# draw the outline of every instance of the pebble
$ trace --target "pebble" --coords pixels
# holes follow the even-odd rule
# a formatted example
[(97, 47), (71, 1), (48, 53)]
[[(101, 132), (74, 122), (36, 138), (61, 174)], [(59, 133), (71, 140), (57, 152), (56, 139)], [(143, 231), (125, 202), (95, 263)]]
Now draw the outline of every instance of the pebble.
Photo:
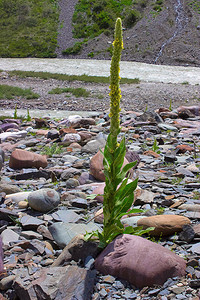
[[(109, 128), (107, 113), (91, 119), (73, 116), (61, 121), (44, 120), (49, 129), (44, 132), (35, 130), (35, 121), (26, 125), (22, 123), (18, 124), (19, 132), (10, 132), (0, 133), (3, 142), (12, 136), (11, 147), (18, 141), (18, 148), (25, 148), (28, 152), (32, 146), (36, 154), (42, 154), (42, 150), (47, 144), (50, 149), (53, 138), (58, 140), (54, 142), (62, 148), (62, 153), (49, 156), (47, 167), (37, 170), (32, 169), (11, 170), (8, 165), (8, 161), (1, 160), (2, 171), (2, 178), (0, 186), (0, 193), (4, 193), (0, 199), (0, 227), (4, 251), (4, 264), (9, 271), (8, 276), (0, 280), (0, 288), (7, 297), (11, 291), (16, 292), (13, 284), (17, 270), (22, 267), (35, 277), (35, 271), (52, 265), (66, 243), (61, 238), (66, 232), (66, 227), (73, 231), (72, 237), (68, 235), (67, 244), (74, 235), (73, 228), (78, 228), (79, 233), (92, 228), (85, 224), (93, 218), (95, 213), (102, 208), (102, 203), (85, 198), (92, 193), (92, 188), (84, 184), (97, 182), (89, 173), (90, 159), (100, 148), (104, 147)], [(187, 275), (184, 279), (186, 283), (184, 285), (181, 278), (170, 278), (161, 286), (139, 290), (128, 283), (113, 276), (97, 274), (92, 297), (93, 300), (110, 299), (154, 299), (158, 296), (160, 300), (175, 299), (188, 299), (198, 297), (200, 290), (199, 276), (200, 272), (199, 256), (200, 252), (200, 243), (197, 226), (200, 221), (200, 214), (198, 210), (200, 195), (200, 186), (198, 178), (200, 167), (200, 161), (198, 157), (200, 142), (196, 139), (196, 159), (192, 150), (178, 151), (183, 144), (185, 149), (191, 149), (193, 138), (192, 134), (187, 137), (179, 134), (182, 129), (180, 125), (176, 128), (176, 115), (170, 116), (164, 122), (159, 115), (155, 117), (160, 121), (153, 126), (148, 124), (148, 113), (136, 121), (129, 122), (133, 116), (131, 112), (126, 114), (122, 113), (123, 127), (128, 149), (136, 151), (140, 158), (140, 163), (134, 171), (134, 175), (139, 177), (139, 185), (142, 191), (136, 198), (135, 205), (139, 208), (147, 210), (143, 215), (129, 215), (121, 222), (135, 227), (139, 219), (159, 214), (172, 215), (179, 215), (190, 218), (191, 223), (180, 232), (167, 237), (159, 237), (156, 242), (184, 257), (188, 260), (187, 269)], [(84, 262), (74, 261), (70, 264), (76, 266), (82, 265), (86, 270), (92, 270), (94, 265), (94, 259), (93, 255), (87, 255)], [(134, 122), (147, 122), (138, 128), (133, 126)], [(5, 157), (9, 157), (11, 152), (5, 148)], [(70, 130), (65, 128), (70, 124), (77, 129)], [(154, 136), (156, 138), (158, 150), (154, 148)], [(103, 226), (93, 222), (95, 229)], [(61, 227), (56, 234), (51, 229)], [(190, 122), (198, 122), (198, 120), (190, 118)], [(48, 197), (48, 191), (53, 194)]]

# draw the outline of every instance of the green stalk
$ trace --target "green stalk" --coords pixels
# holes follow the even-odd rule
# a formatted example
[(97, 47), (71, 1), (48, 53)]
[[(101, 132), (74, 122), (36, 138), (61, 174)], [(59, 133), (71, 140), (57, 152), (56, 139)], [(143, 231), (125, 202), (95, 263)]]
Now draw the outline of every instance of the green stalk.
[(122, 27), (121, 19), (119, 17), (116, 22), (113, 46), (114, 47), (113, 52), (110, 71), (110, 113), (109, 115), (111, 120), (110, 127), (110, 132), (104, 152), (104, 171), (106, 179), (105, 178), (106, 185), (104, 191), (104, 205), (103, 209), (104, 217), (104, 228), (103, 232), (105, 243), (108, 239), (110, 234), (110, 228), (113, 224), (113, 218), (111, 217), (115, 204), (115, 195), (117, 188), (117, 182), (116, 178), (118, 169), (115, 162), (116, 154), (117, 148), (118, 150), (117, 138), (120, 131), (120, 123), (119, 119), (120, 107), (121, 91), (119, 85), (120, 78), (119, 75), (120, 69), (119, 65), (121, 57), (121, 53), (123, 48)]
[(115, 31), (115, 39), (113, 44), (114, 48), (110, 71), (110, 113), (109, 115), (111, 120), (110, 127), (110, 132), (103, 153), (103, 160), (105, 179), (104, 197), (103, 206), (104, 224), (102, 233), (98, 231), (89, 233), (86, 233), (85, 238), (87, 240), (97, 236), (99, 240), (99, 248), (103, 248), (113, 240), (117, 236), (120, 234), (130, 234), (141, 235), (152, 230), (152, 228), (144, 230), (139, 227), (133, 228), (132, 226), (124, 227), (120, 220), (125, 215), (129, 213), (138, 213), (142, 210), (135, 209), (129, 210), (133, 204), (134, 196), (134, 191), (137, 186), (137, 179), (128, 183), (128, 179), (126, 176), (129, 170), (135, 166), (136, 162), (132, 162), (123, 166), (122, 168), (126, 152), (125, 141), (125, 136), (121, 141), (119, 145), (117, 139), (120, 132), (120, 122), (119, 118), (121, 93), (119, 85), (120, 78), (119, 75), (119, 64), (123, 47), (121, 18), (118, 18), (116, 22)]

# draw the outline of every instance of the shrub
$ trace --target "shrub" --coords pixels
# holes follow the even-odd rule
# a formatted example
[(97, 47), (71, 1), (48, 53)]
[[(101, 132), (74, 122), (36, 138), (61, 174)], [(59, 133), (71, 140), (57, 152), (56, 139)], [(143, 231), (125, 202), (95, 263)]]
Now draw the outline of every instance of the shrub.
[(57, 1), (47, 0), (44, 1), (40, 0), (36, 1), (28, 0), (0, 0), (0, 57), (56, 57), (55, 51), (57, 44), (57, 30), (59, 22), (59, 17), (58, 6), (56, 5)]
[(126, 16), (124, 20), (124, 25), (129, 28), (133, 26), (141, 17), (141, 16), (140, 12), (134, 9), (130, 11), (129, 11)]
[(26, 97), (24, 98), (29, 99), (34, 99), (39, 98), (39, 95), (35, 93), (32, 92), (30, 88), (28, 89), (24, 89), (17, 87), (6, 85), (0, 85), (0, 99), (12, 99), (16, 96)]
[(75, 43), (73, 47), (70, 47), (63, 51), (62, 54), (64, 55), (68, 55), (72, 54), (70, 55), (75, 55), (79, 53), (81, 51), (82, 47), (82, 42), (78, 42), (76, 43)]

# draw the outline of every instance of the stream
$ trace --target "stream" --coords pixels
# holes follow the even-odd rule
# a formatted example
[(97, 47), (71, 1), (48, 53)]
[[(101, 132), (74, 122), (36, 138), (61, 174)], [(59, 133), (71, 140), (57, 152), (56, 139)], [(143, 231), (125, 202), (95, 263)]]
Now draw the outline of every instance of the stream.
[(154, 62), (156, 64), (158, 60), (161, 56), (165, 48), (185, 27), (187, 25), (188, 19), (185, 15), (184, 13), (183, 4), (181, 1), (182, 0), (176, 0), (176, 4), (174, 6), (176, 16), (175, 20), (176, 28), (173, 35), (166, 41), (163, 43), (161, 47), (159, 52), (158, 53)]

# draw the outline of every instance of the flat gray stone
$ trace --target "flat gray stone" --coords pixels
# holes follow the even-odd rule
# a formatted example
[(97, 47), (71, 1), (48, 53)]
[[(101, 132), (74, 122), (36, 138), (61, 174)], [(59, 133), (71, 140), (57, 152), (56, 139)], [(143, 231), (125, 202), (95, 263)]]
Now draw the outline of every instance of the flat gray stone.
[(41, 220), (36, 217), (30, 216), (31, 215), (26, 215), (19, 218), (19, 220), (23, 228), (29, 230), (37, 229), (38, 227), (38, 226), (46, 224), (45, 223), (45, 222)]
[(11, 242), (17, 242), (19, 239), (19, 234), (18, 234), (12, 230), (10, 229), (5, 229), (1, 234), (2, 241), (3, 245), (7, 245), (9, 246)]
[(58, 222), (60, 223), (55, 223), (49, 227), (49, 230), (53, 237), (55, 241), (61, 249), (62, 248), (63, 248), (70, 243), (70, 242), (75, 236), (80, 234), (84, 234), (87, 232), (89, 232), (97, 230), (101, 231), (101, 228), (95, 224), (96, 223), (91, 222), (87, 224), (82, 224), (66, 223), (62, 223)]
[(58, 210), (58, 211), (53, 213), (52, 216), (54, 220), (66, 223), (73, 223), (77, 222), (80, 218), (80, 216), (72, 210)]

